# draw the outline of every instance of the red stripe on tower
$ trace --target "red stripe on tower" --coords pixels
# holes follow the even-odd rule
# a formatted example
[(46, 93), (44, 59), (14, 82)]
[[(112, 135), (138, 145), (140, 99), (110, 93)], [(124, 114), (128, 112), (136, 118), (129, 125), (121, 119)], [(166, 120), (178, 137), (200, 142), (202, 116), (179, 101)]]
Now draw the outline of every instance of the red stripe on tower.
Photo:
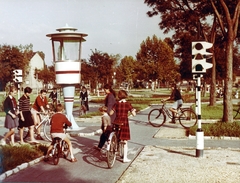
[(74, 101), (74, 97), (64, 97), (64, 102), (73, 102)]

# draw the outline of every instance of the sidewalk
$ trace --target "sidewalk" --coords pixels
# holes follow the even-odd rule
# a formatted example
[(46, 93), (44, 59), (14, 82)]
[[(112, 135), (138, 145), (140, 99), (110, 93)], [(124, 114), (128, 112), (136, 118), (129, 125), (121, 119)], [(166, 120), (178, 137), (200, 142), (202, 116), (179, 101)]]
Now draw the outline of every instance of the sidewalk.
[(173, 147), (168, 148), (159, 146), (145, 146), (145, 147), (116, 183), (138, 183), (136, 182), (147, 183), (151, 182), (154, 183), (164, 182), (175, 183), (184, 183), (190, 182), (201, 183), (210, 182), (233, 183), (240, 182), (240, 149), (205, 149), (203, 157), (197, 158), (195, 155), (195, 148)]

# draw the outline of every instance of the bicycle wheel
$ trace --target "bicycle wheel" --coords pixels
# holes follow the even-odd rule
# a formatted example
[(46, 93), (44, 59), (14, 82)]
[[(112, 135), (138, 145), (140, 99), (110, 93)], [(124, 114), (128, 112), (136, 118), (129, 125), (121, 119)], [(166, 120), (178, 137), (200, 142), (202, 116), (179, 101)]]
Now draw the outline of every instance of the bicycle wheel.
[(56, 144), (54, 144), (52, 152), (53, 160), (53, 164), (56, 165), (59, 163), (59, 159), (60, 153), (61, 149), (60, 151), (60, 147), (59, 143), (56, 142)]
[(61, 149), (62, 147), (63, 156), (66, 160), (69, 154), (70, 153), (68, 143), (67, 145), (66, 141), (62, 140), (62, 144)]
[(117, 145), (118, 141), (116, 134), (114, 133), (111, 138), (110, 141), (110, 147), (107, 151), (107, 163), (109, 168), (112, 168), (115, 162), (116, 158)]
[(150, 111), (148, 115), (148, 120), (151, 125), (155, 127), (159, 127), (163, 125), (164, 124), (166, 120), (166, 116), (162, 110), (163, 109), (154, 109)]
[(118, 145), (118, 149), (120, 158), (123, 158), (124, 156), (124, 148), (123, 148), (125, 143), (120, 141)]
[(233, 118), (236, 119), (237, 119), (237, 117), (239, 113), (240, 112), (236, 109), (234, 109), (233, 112)]
[(50, 121), (48, 118), (44, 124), (43, 130), (44, 132), (44, 136), (45, 136), (47, 140), (51, 142), (52, 140), (50, 132), (51, 124), (50, 126)]
[(197, 116), (195, 112), (193, 110), (189, 109), (184, 109), (181, 113), (179, 117), (179, 121), (181, 125), (185, 128), (189, 128), (196, 125), (197, 123)]

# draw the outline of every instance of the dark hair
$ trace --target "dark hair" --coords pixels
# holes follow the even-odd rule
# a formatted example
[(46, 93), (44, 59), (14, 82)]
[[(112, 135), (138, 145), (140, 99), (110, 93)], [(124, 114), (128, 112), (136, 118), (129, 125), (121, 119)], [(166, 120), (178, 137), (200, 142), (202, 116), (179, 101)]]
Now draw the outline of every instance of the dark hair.
[(176, 84), (172, 84), (172, 87), (175, 89), (177, 89), (177, 85)]
[(28, 87), (27, 86), (24, 90), (24, 93), (29, 93), (29, 95), (32, 91), (32, 88)]
[(42, 95), (42, 93), (46, 93), (48, 92), (44, 89), (43, 88), (40, 92)]
[(58, 111), (56, 112), (60, 112), (64, 109), (63, 108), (62, 104), (58, 103), (60, 104), (57, 104), (56, 110)]
[(100, 112), (107, 112), (108, 108), (105, 106), (101, 106), (99, 109)]
[(127, 98), (128, 95), (126, 91), (125, 90), (121, 90), (118, 92), (118, 96), (119, 100)]
[(112, 89), (111, 85), (107, 84), (105, 84), (104, 87), (104, 89), (109, 89), (109, 90), (114, 96), (115, 98), (116, 96), (116, 92)]

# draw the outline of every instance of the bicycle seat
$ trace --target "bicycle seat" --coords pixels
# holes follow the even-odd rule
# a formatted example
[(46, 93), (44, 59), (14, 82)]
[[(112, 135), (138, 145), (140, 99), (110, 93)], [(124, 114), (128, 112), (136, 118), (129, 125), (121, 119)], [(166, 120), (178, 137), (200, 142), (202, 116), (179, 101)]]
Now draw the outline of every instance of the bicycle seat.
[(180, 104), (177, 109), (181, 108), (182, 106), (182, 104)]
[(55, 142), (60, 142), (62, 139), (58, 137), (54, 137), (56, 138), (53, 138), (53, 144), (57, 143)]
[(112, 124), (114, 125), (121, 126), (123, 125), (123, 123), (113, 122)]
[(55, 137), (54, 140), (63, 140), (59, 137)]

